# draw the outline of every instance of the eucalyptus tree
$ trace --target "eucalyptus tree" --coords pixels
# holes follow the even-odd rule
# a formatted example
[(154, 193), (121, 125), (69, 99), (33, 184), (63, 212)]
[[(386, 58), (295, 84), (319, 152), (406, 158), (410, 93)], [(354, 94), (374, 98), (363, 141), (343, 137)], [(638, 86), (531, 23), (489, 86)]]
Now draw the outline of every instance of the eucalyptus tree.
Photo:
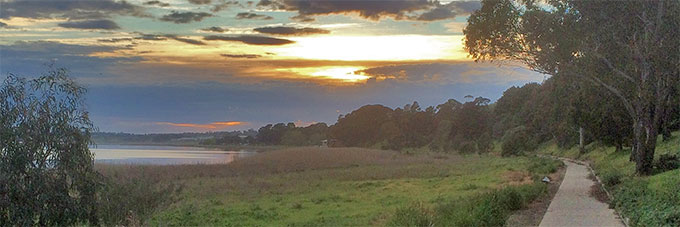
[(645, 175), (651, 172), (658, 131), (663, 122), (664, 116), (671, 104), (668, 100), (672, 90), (678, 83), (680, 72), (680, 1), (592, 1), (564, 0), (540, 1), (484, 0), (481, 9), (471, 15), (464, 31), (466, 37), (465, 46), (470, 55), (477, 60), (505, 60), (522, 62), (536, 71), (559, 77), (573, 77), (585, 82), (598, 86), (620, 101), (626, 112), (632, 118), (633, 138), (633, 148), (632, 157), (636, 164), (636, 173)]
[(93, 126), (84, 107), (84, 96), (86, 90), (67, 77), (67, 71), (63, 69), (53, 69), (37, 79), (29, 80), (10, 75), (3, 81), (0, 90), (0, 226), (41, 226), (70, 225), (87, 223), (97, 225), (95, 190), (98, 184), (98, 178), (93, 167), (93, 157), (88, 147)]

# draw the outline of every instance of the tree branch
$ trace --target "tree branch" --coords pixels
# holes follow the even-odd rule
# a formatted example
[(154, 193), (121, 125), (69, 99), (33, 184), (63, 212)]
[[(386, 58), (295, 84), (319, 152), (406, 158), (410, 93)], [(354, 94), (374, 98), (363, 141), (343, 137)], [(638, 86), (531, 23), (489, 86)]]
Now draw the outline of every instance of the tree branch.
[(617, 74), (621, 76), (631, 82), (635, 83), (634, 79), (622, 71), (616, 68), (608, 59), (603, 56), (599, 54), (596, 54), (596, 56), (604, 62), (608, 67), (609, 68)]
[(624, 105), (629, 115), (634, 119), (636, 118), (635, 110), (634, 110), (633, 106), (628, 98), (625, 97), (622, 92), (617, 89), (614, 87), (604, 82), (598, 78), (594, 76), (582, 76), (604, 87), (615, 95), (620, 98)]

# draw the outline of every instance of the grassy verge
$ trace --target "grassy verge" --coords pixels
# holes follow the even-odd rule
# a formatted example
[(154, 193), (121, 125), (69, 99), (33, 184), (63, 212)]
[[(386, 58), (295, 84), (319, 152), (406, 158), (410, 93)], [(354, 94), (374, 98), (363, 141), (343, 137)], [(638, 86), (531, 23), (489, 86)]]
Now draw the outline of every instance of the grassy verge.
[(393, 226), (503, 226), (512, 212), (525, 208), (527, 205), (547, 191), (547, 185), (539, 181), (538, 177), (554, 173), (561, 164), (560, 162), (550, 160), (536, 159), (531, 162), (529, 169), (533, 176), (533, 182), (524, 184), (507, 186), (471, 196), (461, 197), (446, 201), (441, 201), (429, 206), (423, 202), (414, 203), (398, 209), (388, 225)]
[[(657, 170), (655, 175), (642, 177), (636, 176), (634, 172), (634, 163), (629, 161), (630, 149), (625, 149), (621, 152), (616, 152), (615, 148), (596, 144), (592, 144), (587, 147), (588, 152), (580, 156), (577, 148), (567, 149), (560, 149), (553, 144), (545, 144), (539, 149), (540, 153), (566, 157), (589, 161), (603, 183), (612, 193), (612, 204), (624, 217), (629, 218), (631, 226), (680, 226), (680, 169), (670, 170), (671, 171)], [(656, 161), (663, 155), (673, 154), (678, 156), (680, 148), (680, 138), (678, 133), (674, 133), (672, 139), (668, 141), (659, 140), (656, 153)]]
[[(134, 215), (142, 223), (154, 225), (231, 225), (235, 226), (254, 225), (328, 226), (347, 225), (377, 225), (400, 224), (398, 218), (408, 213), (413, 204), (418, 204), (414, 210), (431, 210), (432, 220), (442, 224), (457, 219), (461, 225), (489, 219), (489, 223), (499, 223), (507, 218), (508, 211), (522, 206), (545, 189), (535, 182), (538, 173), (550, 172), (557, 168), (556, 162), (526, 157), (503, 158), (493, 155), (471, 155), (465, 156), (431, 153), (409, 155), (388, 151), (352, 148), (293, 148), (263, 153), (224, 165), (144, 166), (99, 166), (101, 173), (113, 179), (137, 179), (141, 182), (154, 182), (155, 192), (171, 192), (165, 203), (148, 209), (153, 210), (142, 215)], [(145, 190), (132, 190), (130, 198), (145, 197)], [(459, 209), (467, 209), (477, 213), (472, 217), (468, 217)], [(492, 219), (483, 215), (493, 215)]]

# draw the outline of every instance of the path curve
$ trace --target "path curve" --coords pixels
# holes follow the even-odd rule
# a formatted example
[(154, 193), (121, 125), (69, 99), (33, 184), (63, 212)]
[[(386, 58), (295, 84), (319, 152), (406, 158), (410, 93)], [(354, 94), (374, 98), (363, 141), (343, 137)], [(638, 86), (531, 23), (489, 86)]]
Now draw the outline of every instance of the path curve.
[(562, 183), (547, 210), (539, 226), (541, 227), (554, 226), (609, 226), (624, 227), (624, 225), (615, 213), (613, 209), (610, 209), (608, 204), (600, 201), (590, 195), (590, 189), (596, 183), (589, 178), (590, 171), (586, 166), (568, 161), (564, 161), (567, 166), (567, 169)]

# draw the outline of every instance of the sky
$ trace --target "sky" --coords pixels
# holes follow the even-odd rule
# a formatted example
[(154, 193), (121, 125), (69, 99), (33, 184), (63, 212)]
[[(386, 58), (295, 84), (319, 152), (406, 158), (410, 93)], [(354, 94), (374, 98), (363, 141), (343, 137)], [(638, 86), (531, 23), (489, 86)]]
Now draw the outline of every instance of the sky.
[(14, 1), (0, 0), (0, 80), (10, 74), (34, 78), (47, 70), (47, 65), (67, 68), (76, 81), (88, 88), (87, 108), (96, 127), (104, 132), (158, 133), (223, 131), (255, 129), (270, 123), (295, 122), (299, 127), (319, 122), (334, 124), (338, 117), (367, 104), (380, 104), (394, 108), (416, 101), (422, 106), (434, 106), (452, 98), (464, 102), (467, 95), (498, 99), (507, 88), (545, 80), (545, 75), (533, 72), (519, 64), (508, 62), (474, 62), (465, 52), (463, 31), (468, 16), (481, 6), (477, 1), (375, 0), (270, 0), (248, 1), (213, 0), (154, 0), (132, 1), (100, 0)]

